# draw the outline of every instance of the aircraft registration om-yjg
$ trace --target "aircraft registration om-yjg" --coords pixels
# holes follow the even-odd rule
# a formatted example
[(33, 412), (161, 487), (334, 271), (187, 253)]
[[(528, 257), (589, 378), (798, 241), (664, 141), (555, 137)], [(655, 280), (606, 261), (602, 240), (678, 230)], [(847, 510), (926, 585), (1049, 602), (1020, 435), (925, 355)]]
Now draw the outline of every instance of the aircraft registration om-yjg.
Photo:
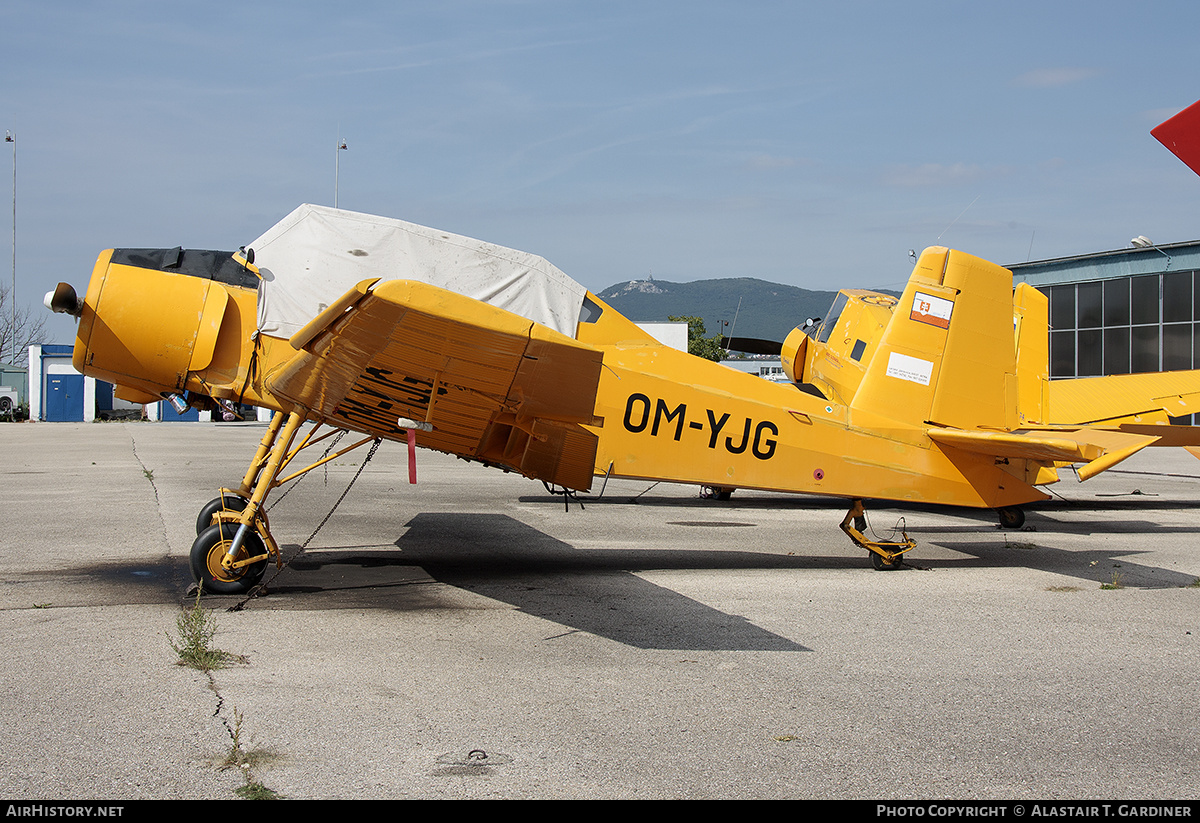
[[(116, 249), (100, 254), (83, 300), (65, 283), (46, 299), (49, 306), (79, 318), (73, 360), (76, 370), (117, 384), (119, 397), (144, 404), (164, 398), (202, 408), (244, 401), (276, 412), (243, 478), (200, 511), (191, 571), (207, 592), (243, 593), (259, 582), (269, 561), (282, 562), (263, 507), (272, 489), (340, 454), (381, 438), (425, 447), (513, 471), (568, 490), (589, 490), (595, 476), (663, 480), (711, 486), (720, 496), (738, 488), (837, 496), (852, 504), (841, 527), (881, 570), (899, 566), (913, 540), (871, 541), (862, 532), (862, 498), (996, 509), (1005, 526), (1022, 525), (1022, 505), (1048, 497), (1039, 487), (1056, 481), (1058, 468), (1073, 464), (1085, 480), (1149, 445), (1200, 444), (1197, 428), (1168, 425), (1168, 417), (1200, 411), (1200, 371), (1051, 381), (1048, 374), (1047, 297), (1026, 284), (1015, 287), (1009, 270), (940, 246), (923, 252), (901, 297), (843, 290), (820, 325), (792, 331), (781, 347), (789, 383), (773, 383), (664, 346), (542, 258), (395, 220), (305, 204), (238, 253), (165, 249)], [(289, 466), (301, 451), (342, 430), (363, 434), (359, 441), (294, 472)]]

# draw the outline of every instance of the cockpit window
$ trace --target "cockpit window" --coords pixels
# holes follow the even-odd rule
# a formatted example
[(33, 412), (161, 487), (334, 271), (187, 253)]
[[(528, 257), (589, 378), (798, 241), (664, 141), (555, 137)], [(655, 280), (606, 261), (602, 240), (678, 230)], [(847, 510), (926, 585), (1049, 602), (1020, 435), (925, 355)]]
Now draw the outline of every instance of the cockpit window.
[(110, 263), (182, 274), (213, 280), (235, 286), (257, 289), (259, 282), (258, 277), (235, 260), (232, 252), (203, 250), (187, 250), (178, 247), (171, 249), (115, 249)]
[(601, 315), (603, 311), (602, 307), (586, 296), (585, 297), (581, 307), (579, 321), (581, 323), (593, 323), (597, 321)]
[(826, 343), (837, 323), (848, 302), (848, 296), (840, 291), (835, 298), (830, 310), (826, 315), (817, 333), (816, 340), (821, 343)]

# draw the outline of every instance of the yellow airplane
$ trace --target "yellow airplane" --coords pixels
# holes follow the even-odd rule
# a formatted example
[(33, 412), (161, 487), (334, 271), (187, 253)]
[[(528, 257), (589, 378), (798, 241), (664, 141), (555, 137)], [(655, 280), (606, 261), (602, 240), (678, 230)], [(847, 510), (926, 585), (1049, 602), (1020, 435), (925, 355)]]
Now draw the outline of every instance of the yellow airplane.
[[(282, 562), (263, 507), (272, 489), (353, 449), (380, 439), (408, 443), (410, 463), (416, 446), (453, 454), (570, 490), (587, 491), (597, 476), (696, 483), (724, 496), (739, 488), (837, 496), (851, 503), (841, 527), (881, 570), (899, 567), (913, 540), (873, 541), (864, 536), (863, 498), (994, 509), (1008, 528), (1023, 524), (1022, 505), (1048, 497), (1039, 487), (1057, 481), (1059, 467), (1074, 465), (1085, 480), (1149, 445), (1198, 445), (1200, 428), (1169, 426), (1168, 417), (1200, 411), (1200, 371), (1050, 381), (1048, 371), (1047, 298), (1007, 270), (964, 253), (935, 246), (922, 253), (901, 296), (843, 290), (822, 322), (792, 331), (782, 345), (783, 366), (792, 383), (773, 383), (665, 346), (540, 257), (394, 220), (306, 204), (238, 253), (166, 249), (115, 249), (100, 254), (83, 300), (65, 283), (47, 297), (47, 306), (79, 318), (73, 359), (76, 370), (117, 384), (121, 399), (211, 408), (242, 402), (276, 411), (243, 478), (201, 510), (191, 554), (192, 574), (211, 593), (245, 593), (260, 580), (269, 561)], [(296, 471), (290, 467), (297, 455), (343, 430), (363, 438)]]

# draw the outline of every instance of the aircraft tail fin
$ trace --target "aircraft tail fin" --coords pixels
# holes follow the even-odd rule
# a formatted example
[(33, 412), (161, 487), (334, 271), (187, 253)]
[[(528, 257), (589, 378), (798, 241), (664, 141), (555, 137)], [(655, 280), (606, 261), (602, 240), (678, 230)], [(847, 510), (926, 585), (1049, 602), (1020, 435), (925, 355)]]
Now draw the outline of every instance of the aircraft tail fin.
[(1193, 104), (1151, 130), (1152, 135), (1196, 173), (1200, 175), (1200, 100)]
[[(851, 403), (851, 410), (911, 424), (932, 423), (949, 429), (1013, 429), (1017, 421), (1017, 388), (1012, 277), (1008, 270), (967, 254), (935, 246), (922, 253)], [(1036, 312), (1032, 295), (1028, 295), (1031, 319)]]
[(1016, 368), (1018, 395), (1018, 419), (1020, 425), (1046, 420), (1046, 411), (1048, 406), (1049, 370), (1048, 297), (1025, 282), (1016, 286), (1013, 295), (1014, 331), (1016, 342)]

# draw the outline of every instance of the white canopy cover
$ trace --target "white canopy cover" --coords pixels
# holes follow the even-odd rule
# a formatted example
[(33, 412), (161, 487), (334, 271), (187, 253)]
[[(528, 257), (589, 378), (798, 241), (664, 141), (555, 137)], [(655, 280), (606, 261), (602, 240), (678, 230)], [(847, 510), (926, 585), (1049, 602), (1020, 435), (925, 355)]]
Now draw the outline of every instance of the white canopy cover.
[(586, 289), (539, 256), (389, 218), (306, 204), (299, 207), (251, 244), (262, 279), (258, 301), (258, 330), (271, 336), (290, 337), (357, 283), (370, 278), (413, 280), (434, 285), (503, 308), (574, 338)]

